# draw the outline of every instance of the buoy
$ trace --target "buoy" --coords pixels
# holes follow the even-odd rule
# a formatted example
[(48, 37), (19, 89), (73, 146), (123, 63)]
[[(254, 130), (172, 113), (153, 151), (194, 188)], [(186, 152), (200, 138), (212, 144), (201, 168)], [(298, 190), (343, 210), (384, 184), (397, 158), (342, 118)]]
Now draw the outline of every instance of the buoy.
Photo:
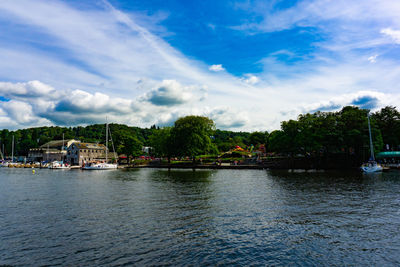
[(33, 168), (32, 173), (35, 174), (35, 170)]

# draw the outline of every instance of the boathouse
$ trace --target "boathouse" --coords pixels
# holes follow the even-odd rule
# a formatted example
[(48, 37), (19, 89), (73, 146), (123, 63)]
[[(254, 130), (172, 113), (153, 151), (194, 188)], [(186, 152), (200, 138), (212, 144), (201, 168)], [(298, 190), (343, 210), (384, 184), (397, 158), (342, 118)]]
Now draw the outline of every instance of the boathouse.
[(38, 148), (33, 148), (29, 150), (28, 154), (27, 161), (32, 162), (40, 162), (45, 161), (49, 162), (56, 161), (65, 161), (67, 153), (67, 149), (71, 144), (81, 142), (73, 139), (68, 140), (54, 140), (46, 143), (42, 145)]
[[(81, 166), (85, 163), (97, 161), (106, 161), (106, 147), (104, 144), (90, 143), (84, 143), (78, 142), (80, 143), (74, 143), (69, 146), (67, 150), (66, 161), (72, 165), (77, 165)], [(113, 158), (115, 154), (109, 154), (109, 158)]]

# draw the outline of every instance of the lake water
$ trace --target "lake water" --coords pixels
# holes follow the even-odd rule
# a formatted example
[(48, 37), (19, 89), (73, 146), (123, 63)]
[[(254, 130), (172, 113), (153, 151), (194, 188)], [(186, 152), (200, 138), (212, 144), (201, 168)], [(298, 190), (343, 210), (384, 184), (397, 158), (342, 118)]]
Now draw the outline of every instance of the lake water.
[(342, 172), (301, 172), (250, 170), (174, 170), (146, 169), (103, 171), (57, 170), (38, 169), (34, 175), (30, 169), (14, 169), (2, 168), (0, 172), (0, 265), (5, 264), (16, 266), (68, 266), (195, 265), (270, 265), (313, 266), (317, 265), (400, 266), (400, 172), (395, 171), (381, 174), (370, 175)]

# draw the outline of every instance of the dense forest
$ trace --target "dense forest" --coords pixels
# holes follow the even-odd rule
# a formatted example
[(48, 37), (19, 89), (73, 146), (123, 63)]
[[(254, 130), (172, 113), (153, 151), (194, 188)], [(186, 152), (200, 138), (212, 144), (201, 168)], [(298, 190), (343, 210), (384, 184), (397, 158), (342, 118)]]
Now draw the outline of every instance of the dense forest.
[[(201, 140), (207, 142), (207, 149), (189, 152), (192, 147), (188, 147), (187, 155), (203, 153), (219, 153), (227, 151), (237, 146), (248, 147), (252, 145), (256, 147), (261, 144), (265, 145), (268, 155), (293, 156), (297, 155), (310, 156), (323, 156), (334, 154), (356, 156), (361, 159), (369, 158), (369, 140), (367, 118), (368, 110), (352, 106), (348, 106), (337, 112), (321, 112), (302, 114), (296, 120), (282, 121), (280, 130), (270, 132), (237, 132), (215, 129), (212, 121), (207, 118), (210, 128), (203, 133), (211, 138), (209, 140), (193, 137), (192, 141)], [(29, 149), (37, 147), (51, 140), (61, 140), (63, 135), (65, 139), (75, 139), (85, 142), (95, 142), (104, 143), (105, 137), (105, 124), (100, 124), (86, 126), (70, 127), (40, 127), (10, 131), (6, 129), (0, 131), (0, 144), (6, 155), (11, 155), (12, 135), (15, 139), (15, 155), (27, 155)], [(176, 147), (182, 147), (181, 139), (188, 134), (183, 133), (177, 140), (165, 138), (172, 133), (179, 137), (177, 124), (171, 127), (158, 128), (154, 125), (149, 128), (142, 128), (110, 123), (110, 128), (117, 153), (133, 156), (140, 156), (142, 146), (158, 147), (160, 151), (153, 151), (154, 154), (175, 154), (184, 155), (184, 151), (177, 152)], [(374, 146), (377, 152), (384, 150), (400, 150), (400, 114), (395, 107), (388, 106), (377, 112), (371, 114), (371, 124)], [(188, 116), (185, 123), (192, 127), (196, 127), (196, 116)], [(162, 142), (170, 144), (162, 147)]]

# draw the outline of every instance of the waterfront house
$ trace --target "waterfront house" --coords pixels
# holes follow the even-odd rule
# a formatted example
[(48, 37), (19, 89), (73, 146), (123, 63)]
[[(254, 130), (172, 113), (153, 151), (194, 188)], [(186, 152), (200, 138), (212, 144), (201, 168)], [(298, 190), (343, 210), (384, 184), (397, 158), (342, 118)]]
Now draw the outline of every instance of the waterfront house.
[[(106, 161), (106, 147), (104, 144), (88, 143), (82, 143), (74, 143), (69, 146), (67, 150), (67, 155), (66, 157), (68, 162), (72, 165), (77, 165), (81, 166), (85, 163), (99, 161)], [(110, 153), (108, 157), (110, 159), (114, 157), (114, 153)]]
[(49, 162), (56, 161), (63, 161), (66, 159), (67, 149), (72, 143), (76, 143), (81, 141), (71, 139), (69, 140), (54, 140), (46, 143), (42, 145), (38, 148), (33, 148), (29, 150), (28, 155), (27, 161), (34, 162), (38, 162), (45, 161)]

